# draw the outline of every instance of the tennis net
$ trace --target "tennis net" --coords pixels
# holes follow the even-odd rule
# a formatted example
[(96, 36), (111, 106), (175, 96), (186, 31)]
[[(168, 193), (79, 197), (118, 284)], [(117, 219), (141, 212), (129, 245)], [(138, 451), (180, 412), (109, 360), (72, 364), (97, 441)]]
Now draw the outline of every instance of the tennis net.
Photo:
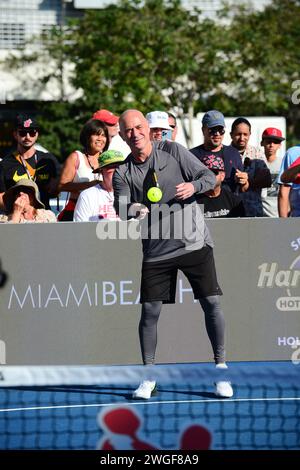
[[(151, 368), (140, 366), (36, 366), (32, 367), (0, 366), (0, 449), (161, 449), (165, 450), (234, 449), (300, 449), (300, 367), (290, 363), (271, 363), (233, 363), (227, 371), (217, 371), (212, 364), (181, 364), (157, 365)], [(158, 382), (158, 394), (147, 401), (138, 401), (131, 398), (132, 392), (139, 382), (150, 377)], [(234, 396), (230, 399), (218, 399), (214, 394), (213, 383), (219, 380), (230, 380), (234, 389)]]

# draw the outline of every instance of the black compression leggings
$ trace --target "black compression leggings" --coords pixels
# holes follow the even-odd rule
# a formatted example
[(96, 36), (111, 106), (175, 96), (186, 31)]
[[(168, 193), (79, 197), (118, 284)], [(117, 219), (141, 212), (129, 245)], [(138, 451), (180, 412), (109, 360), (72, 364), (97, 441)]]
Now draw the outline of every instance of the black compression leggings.
[[(225, 362), (224, 334), (225, 328), (224, 316), (220, 304), (220, 300), (218, 295), (210, 296), (199, 299), (200, 303), (205, 315), (205, 320), (206, 328), (212, 347), (214, 355), (214, 359), (216, 364)], [(146, 302), (142, 304), (142, 311), (139, 326), (139, 333), (143, 364), (148, 365), (153, 364), (155, 359), (155, 354), (157, 342), (157, 325), (162, 305), (162, 301), (156, 301), (152, 302)]]

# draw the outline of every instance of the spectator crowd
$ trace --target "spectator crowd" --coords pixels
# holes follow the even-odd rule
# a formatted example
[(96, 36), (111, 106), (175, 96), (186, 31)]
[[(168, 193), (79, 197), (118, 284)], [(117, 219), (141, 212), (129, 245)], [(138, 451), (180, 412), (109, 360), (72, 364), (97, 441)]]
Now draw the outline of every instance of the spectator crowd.
[[(0, 222), (13, 223), (66, 221), (93, 221), (118, 219), (114, 206), (113, 176), (116, 169), (125, 162), (131, 151), (119, 133), (119, 117), (112, 112), (101, 108), (92, 114), (91, 119), (84, 123), (78, 135), (78, 147), (66, 159), (62, 167), (54, 155), (47, 151), (41, 150), (38, 144), (40, 129), (38, 122), (32, 115), (22, 114), (16, 116), (13, 134), (15, 145), (6, 155), (0, 155)], [(268, 127), (263, 131), (260, 142), (255, 146), (249, 144), (251, 133), (251, 123), (244, 117), (237, 118), (232, 124), (230, 132), (231, 145), (224, 145), (225, 121), (223, 114), (217, 110), (209, 110), (203, 116), (201, 129), (204, 143), (193, 148), (186, 154), (188, 158), (200, 160), (215, 176), (215, 187), (207, 191), (200, 191), (195, 193), (197, 201), (202, 207), (205, 218), (262, 217), (300, 217), (300, 144), (287, 149), (282, 161), (278, 155), (282, 143), (285, 139), (280, 129)], [(177, 149), (182, 146), (176, 142), (178, 127), (176, 115), (159, 109), (146, 113), (149, 136), (152, 142), (169, 141), (170, 145)], [(58, 197), (61, 192), (68, 193), (66, 204), (62, 211), (56, 216), (51, 209), (50, 200)]]

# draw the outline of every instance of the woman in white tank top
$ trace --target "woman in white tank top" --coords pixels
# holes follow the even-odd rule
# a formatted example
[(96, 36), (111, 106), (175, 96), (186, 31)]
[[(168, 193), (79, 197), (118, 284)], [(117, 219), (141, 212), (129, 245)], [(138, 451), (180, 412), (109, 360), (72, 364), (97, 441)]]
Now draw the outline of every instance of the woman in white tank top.
[(90, 119), (83, 127), (80, 134), (80, 142), (84, 151), (74, 151), (67, 157), (60, 178), (58, 189), (60, 191), (69, 191), (69, 198), (65, 207), (58, 217), (58, 221), (72, 221), (76, 202), (81, 191), (95, 185), (99, 182), (98, 176), (92, 172), (99, 167), (98, 160), (99, 156), (108, 149), (109, 141), (108, 132), (106, 126), (102, 121), (95, 119)]

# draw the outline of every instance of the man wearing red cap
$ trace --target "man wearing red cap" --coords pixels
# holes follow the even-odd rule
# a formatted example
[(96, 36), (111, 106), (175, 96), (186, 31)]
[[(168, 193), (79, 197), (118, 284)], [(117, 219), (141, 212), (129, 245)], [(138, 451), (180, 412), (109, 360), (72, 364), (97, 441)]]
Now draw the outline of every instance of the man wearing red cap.
[(119, 118), (111, 112), (105, 109), (102, 109), (97, 111), (92, 115), (93, 119), (97, 119), (103, 121), (105, 124), (108, 130), (110, 141), (116, 135), (117, 135), (119, 130), (118, 125)]
[(106, 125), (108, 131), (110, 144), (108, 149), (113, 150), (120, 151), (125, 156), (129, 155), (131, 149), (127, 145), (119, 135), (119, 117), (114, 114), (108, 110), (104, 109), (100, 109), (93, 114), (92, 118), (100, 120)]
[(264, 152), (267, 165), (270, 171), (272, 180), (272, 185), (268, 188), (263, 188), (261, 196), (263, 206), (264, 216), (271, 217), (278, 217), (278, 199), (279, 187), (277, 180), (281, 162), (279, 158), (277, 157), (277, 153), (281, 147), (281, 142), (285, 140), (280, 129), (274, 128), (267, 128), (263, 131), (261, 144), (264, 148)]

